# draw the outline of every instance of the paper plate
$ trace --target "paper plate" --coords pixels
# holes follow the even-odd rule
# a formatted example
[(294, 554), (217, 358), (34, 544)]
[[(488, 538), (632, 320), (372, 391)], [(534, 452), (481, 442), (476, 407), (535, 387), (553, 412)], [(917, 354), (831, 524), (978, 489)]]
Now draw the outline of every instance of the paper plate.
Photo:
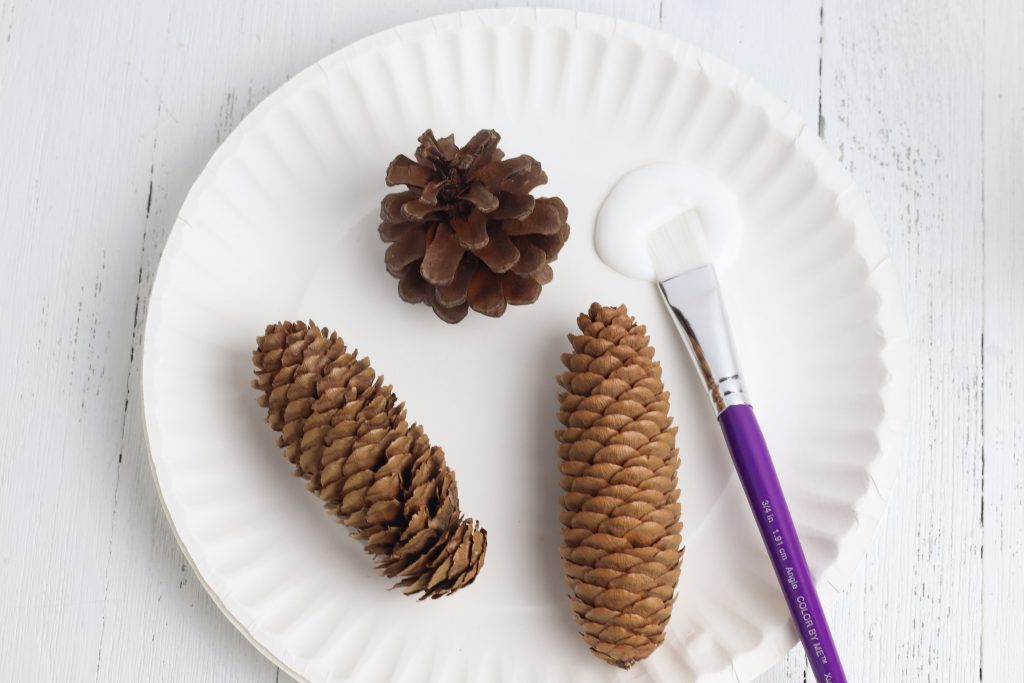
[[(720, 177), (737, 193), (747, 229), (736, 262), (721, 272), (752, 392), (823, 600), (832, 603), (863, 555), (882, 512), (906, 431), (908, 346), (900, 294), (884, 243), (860, 192), (810, 129), (782, 102), (727, 64), (665, 34), (598, 16), (550, 10), (484, 10), (423, 20), (363, 39), (308, 68), (259, 105), (218, 150), (193, 186), (169, 238), (153, 288), (146, 327), (143, 390), (153, 469), (168, 517), (186, 555), (218, 606), (261, 651), (296, 678), (317, 682), (747, 681), (780, 659), (797, 639), (709, 408), (653, 285), (625, 279), (601, 264), (593, 248), (593, 218), (616, 178), (650, 162), (684, 160)], [(626, 305), (648, 329), (664, 368), (680, 438), (686, 553), (677, 602), (664, 647), (628, 672), (615, 671), (588, 653), (570, 616), (559, 556), (555, 375), (576, 315), (594, 301)], [(474, 585), (450, 598), (420, 603), (390, 590), (361, 549), (290, 473), (249, 385), (253, 342), (268, 321), (310, 319), (337, 329), (381, 371), (457, 472), (464, 511), (487, 526), (490, 543), (486, 567)], [(463, 141), (483, 126), (499, 130), (506, 153), (535, 155), (551, 178), (540, 194), (560, 195), (568, 205), (573, 232), (538, 303), (492, 319), (473, 314), (455, 327), (439, 322), (428, 308), (400, 302), (376, 231), (385, 165), (397, 153), (412, 154), (418, 134), (428, 127)]]

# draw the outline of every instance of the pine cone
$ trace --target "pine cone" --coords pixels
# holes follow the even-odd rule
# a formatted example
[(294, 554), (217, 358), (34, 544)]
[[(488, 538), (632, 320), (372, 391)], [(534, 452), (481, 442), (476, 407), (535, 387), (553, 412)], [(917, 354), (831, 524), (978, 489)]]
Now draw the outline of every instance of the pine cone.
[(256, 378), (251, 385), (262, 392), (257, 401), (268, 410), (267, 422), (281, 434), (277, 442), (296, 469), (295, 474), (308, 480), (308, 489), (322, 499), (329, 511), (354, 530), (352, 535), (364, 541), (366, 551), (376, 556), (378, 569), (388, 577), (397, 577), (406, 594), (422, 592), (421, 598), (444, 596), (472, 583), (483, 565), (487, 532), (461, 514), (454, 472), (446, 466), (443, 449), (431, 445), (421, 426), (407, 424), (405, 408), (370, 365), (369, 359), (348, 351), (341, 337), (313, 324), (285, 322), (267, 326), (253, 354)]
[(664, 640), (664, 630), (673, 606), (682, 555), (679, 492), (677, 484), (678, 452), (675, 446), (676, 429), (668, 415), (669, 397), (662, 384), (660, 364), (654, 361), (645, 326), (637, 325), (624, 306), (606, 308), (595, 304), (577, 319), (581, 335), (568, 335), (573, 351), (561, 357), (567, 370), (557, 378), (561, 386), (559, 420), (566, 428), (557, 432), (561, 462), (563, 558), (574, 616), (581, 627), (581, 635), (598, 657), (623, 669), (648, 656)]
[(504, 313), (507, 304), (520, 305), (536, 302), (543, 285), (554, 277), (549, 263), (554, 261), (570, 233), (567, 206), (557, 197), (535, 199), (529, 192), (548, 181), (540, 163), (526, 154), (506, 161), (498, 145), (500, 137), (494, 130), (481, 130), (462, 148), (456, 146), (452, 135), (437, 140), (429, 128), (420, 137), (414, 160), (399, 154), (387, 168), (386, 181), (389, 186), (404, 185), (408, 189), (386, 195), (381, 202), (380, 237), (389, 244), (385, 258), (388, 271), (399, 280), (398, 290), (403, 301), (429, 304), (440, 318), (451, 324), (461, 321), (470, 308), (496, 318)]

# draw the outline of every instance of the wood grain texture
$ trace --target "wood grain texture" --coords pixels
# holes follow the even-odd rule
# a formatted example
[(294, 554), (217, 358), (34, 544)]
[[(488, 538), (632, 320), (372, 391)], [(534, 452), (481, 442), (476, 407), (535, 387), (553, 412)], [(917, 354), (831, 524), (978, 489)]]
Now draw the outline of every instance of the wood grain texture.
[(891, 681), (971, 681), (980, 679), (982, 536), (980, 515), (982, 476), (982, 261), (983, 209), (982, 182), (983, 22), (980, 13), (968, 3), (897, 3), (875, 0), (853, 4), (827, 0), (823, 8), (823, 136), (866, 193), (889, 242), (895, 267), (903, 279), (912, 345), (912, 401), (909, 446), (883, 527), (871, 554), (835, 612), (852, 680)]
[[(0, 387), (0, 663), (6, 680), (136, 680), (269, 681), (284, 677), (237, 633), (211, 602), (185, 562), (160, 508), (146, 457), (138, 384), (147, 297), (166, 236), (189, 186), (218, 144), (257, 103), (303, 67), (359, 37), (415, 18), (474, 7), (539, 4), (501, 0), (379, 0), (371, 4), (316, 1), (59, 3), (45, 0), (0, 0), (0, 274), (0, 309), (11, 323), (1, 341)], [(1024, 212), (1024, 47), (1024, 7), (1016, 0), (964, 2), (803, 0), (782, 4), (688, 0), (565, 0), (541, 4), (608, 14), (662, 28), (731, 61), (784, 98), (819, 129), (870, 199), (905, 287), (913, 347), (913, 418), (909, 447), (887, 519), (864, 565), (830, 616), (852, 681), (1011, 681), (1024, 597), (1019, 576), (1024, 560), (1024, 369), (1024, 239), (1016, 223)], [(761, 681), (810, 680), (797, 649)]]
[(981, 521), (983, 529), (983, 608), (980, 678), (997, 681), (1020, 678), (1019, 665), (1014, 661), (1021, 644), (1021, 616), (1024, 612), (1024, 442), (1024, 235), (1021, 224), (1024, 213), (1024, 56), (1020, 46), (1024, 29), (1024, 4), (1014, 0), (988, 0), (985, 4), (984, 110), (983, 123), (984, 152), (983, 183), (984, 219), (983, 250), (984, 255), (983, 402), (984, 446)]

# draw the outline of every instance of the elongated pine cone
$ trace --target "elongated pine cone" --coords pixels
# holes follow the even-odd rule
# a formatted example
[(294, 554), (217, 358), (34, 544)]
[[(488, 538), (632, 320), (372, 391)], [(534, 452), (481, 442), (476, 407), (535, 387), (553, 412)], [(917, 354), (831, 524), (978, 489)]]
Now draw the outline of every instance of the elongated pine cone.
[(597, 657), (624, 669), (649, 655), (664, 640), (664, 630), (671, 613), (682, 558), (679, 492), (677, 481), (678, 451), (675, 447), (676, 429), (668, 415), (669, 399), (644, 326), (637, 325), (624, 306), (609, 308), (595, 304), (577, 319), (581, 335), (569, 335), (572, 351), (561, 356), (567, 370), (557, 378), (561, 386), (559, 419), (565, 428), (557, 432), (561, 462), (563, 562), (571, 592), (570, 603), (583, 637)]
[(285, 322), (268, 325), (253, 354), (256, 377), (251, 384), (261, 392), (257, 402), (268, 410), (267, 422), (280, 434), (278, 443), (298, 475), (308, 480), (307, 488), (323, 500), (328, 511), (350, 527), (377, 561), (377, 568), (388, 577), (396, 578), (406, 594), (422, 593), (421, 598), (444, 596), (472, 583), (483, 565), (486, 547), (486, 530), (461, 514), (454, 472), (446, 466), (443, 449), (431, 445), (421, 426), (407, 424), (405, 408), (382, 378), (376, 376), (368, 358), (360, 358), (335, 334), (311, 324)]
[(453, 324), (463, 319), (470, 308), (487, 316), (501, 316), (508, 305), (532, 304), (554, 275), (551, 266), (570, 234), (566, 204), (556, 197), (534, 199), (530, 191), (548, 181), (540, 163), (526, 154), (506, 160), (497, 145), (501, 137), (494, 130), (481, 130), (463, 147), (456, 146), (452, 135), (437, 140), (429, 128), (420, 137), (414, 160), (399, 154), (387, 168), (386, 181), (389, 186), (405, 185), (406, 189), (386, 195), (381, 202), (380, 237), (390, 244), (384, 257), (388, 271), (399, 280), (398, 290), (403, 301), (429, 304), (440, 319)]

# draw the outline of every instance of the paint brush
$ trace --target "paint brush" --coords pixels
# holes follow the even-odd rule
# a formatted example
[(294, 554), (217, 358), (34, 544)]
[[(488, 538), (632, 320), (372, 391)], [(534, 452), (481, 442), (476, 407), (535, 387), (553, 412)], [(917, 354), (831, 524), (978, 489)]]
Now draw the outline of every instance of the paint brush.
[(807, 653), (811, 668), (818, 683), (845, 683), (846, 679), (769, 451), (746, 393), (717, 278), (698, 211), (690, 210), (650, 233), (648, 247), (661, 292), (677, 323), (692, 359), (706, 388), (740, 480), (792, 617)]

